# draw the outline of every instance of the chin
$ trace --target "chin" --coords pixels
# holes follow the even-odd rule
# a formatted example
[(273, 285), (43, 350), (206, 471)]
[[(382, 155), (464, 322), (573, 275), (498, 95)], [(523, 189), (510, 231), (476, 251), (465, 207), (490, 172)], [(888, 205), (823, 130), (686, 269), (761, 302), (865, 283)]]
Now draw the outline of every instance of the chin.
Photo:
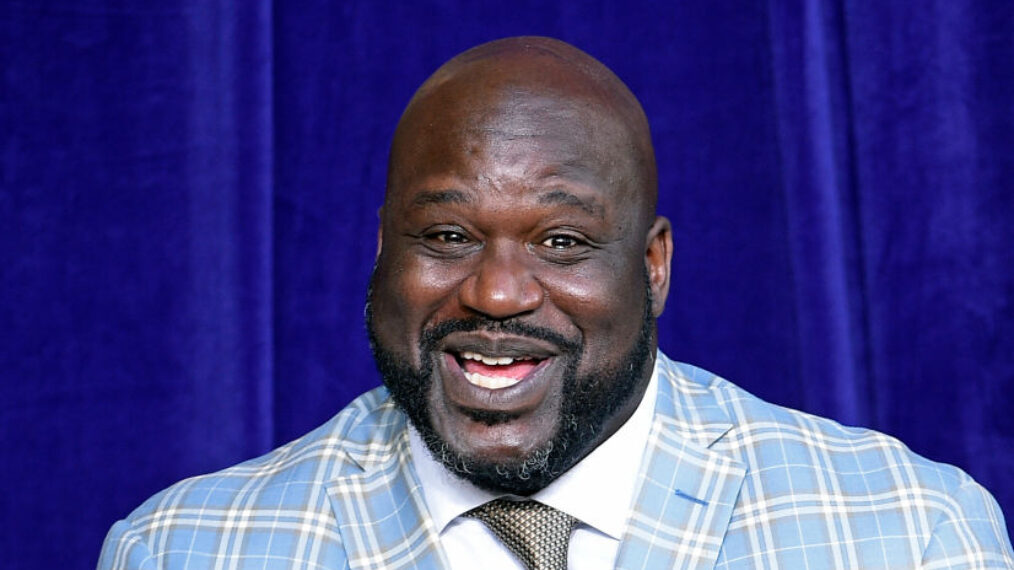
[(423, 435), (423, 439), (434, 458), (443, 464), (453, 474), (483, 489), (494, 492), (503, 492), (518, 495), (530, 495), (546, 486), (567, 469), (555, 468), (552, 460), (560, 455), (554, 452), (554, 440), (547, 441), (542, 446), (520, 452), (514, 449), (493, 453), (476, 453), (465, 450), (454, 449), (446, 439), (434, 433)]
[[(561, 428), (563, 417), (558, 409), (541, 417), (536, 426), (529, 426), (525, 418), (502, 418), (481, 414), (471, 417), (466, 416), (460, 419), (462, 429), (448, 430), (441, 417), (429, 413), (429, 428), (417, 428), (432, 455), (454, 474), (482, 488), (495, 492), (506, 492), (518, 495), (528, 495), (546, 486), (575, 463), (577, 458), (565, 451), (575, 439), (573, 434), (564, 434)], [(545, 422), (547, 416), (555, 419)]]

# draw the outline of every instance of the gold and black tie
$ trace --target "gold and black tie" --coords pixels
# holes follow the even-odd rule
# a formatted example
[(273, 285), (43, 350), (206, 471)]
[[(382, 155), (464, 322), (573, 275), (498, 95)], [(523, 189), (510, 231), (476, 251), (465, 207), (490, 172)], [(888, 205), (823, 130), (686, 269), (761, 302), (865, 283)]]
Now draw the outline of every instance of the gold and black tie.
[(468, 512), (464, 515), (475, 518), (486, 524), (508, 549), (516, 555), (529, 570), (567, 570), (567, 551), (571, 533), (577, 521), (574, 517), (544, 504), (532, 500), (515, 501), (504, 499), (495, 499)]

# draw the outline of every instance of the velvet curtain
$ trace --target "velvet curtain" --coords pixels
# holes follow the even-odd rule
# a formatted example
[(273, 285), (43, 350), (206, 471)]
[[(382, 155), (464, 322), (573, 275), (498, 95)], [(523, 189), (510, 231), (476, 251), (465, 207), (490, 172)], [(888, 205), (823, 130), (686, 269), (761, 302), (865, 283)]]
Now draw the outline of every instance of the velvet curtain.
[(673, 357), (709, 368), (770, 401), (891, 433), (930, 458), (957, 464), (993, 491), (1009, 517), (1014, 507), (1014, 172), (1014, 5), (1005, 0), (938, 0), (927, 2), (767, 1), (657, 3), (646, 1), (480, 3), (444, 0), (417, 2), (5, 0), (0, 9), (0, 141), (0, 484), (0, 552), (18, 568), (92, 567), (107, 527), (152, 493), (177, 480), (253, 457), (318, 425), (377, 381), (361, 320), (391, 132), (413, 89), (442, 61), (471, 45), (506, 35), (543, 34), (573, 42), (613, 68), (641, 99), (651, 120), (660, 169), (660, 209), (677, 229), (673, 289), (660, 325), (661, 347)]

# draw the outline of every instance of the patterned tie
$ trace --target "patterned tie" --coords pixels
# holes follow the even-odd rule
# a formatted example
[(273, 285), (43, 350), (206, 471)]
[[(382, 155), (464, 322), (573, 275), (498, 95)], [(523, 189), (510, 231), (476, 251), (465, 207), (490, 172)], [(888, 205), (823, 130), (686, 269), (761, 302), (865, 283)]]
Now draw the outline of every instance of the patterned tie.
[(538, 502), (529, 500), (513, 501), (501, 498), (491, 501), (464, 514), (476, 518), (488, 526), (507, 548), (521, 560), (528, 570), (565, 570), (567, 565), (567, 551), (571, 532), (578, 521), (574, 517)]

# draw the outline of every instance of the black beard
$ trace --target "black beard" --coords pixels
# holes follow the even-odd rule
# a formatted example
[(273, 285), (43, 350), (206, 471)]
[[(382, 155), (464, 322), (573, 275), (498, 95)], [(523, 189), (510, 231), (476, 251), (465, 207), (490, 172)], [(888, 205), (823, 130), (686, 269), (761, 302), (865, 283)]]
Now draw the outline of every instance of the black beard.
[[(456, 475), (488, 491), (526, 496), (542, 489), (574, 465), (598, 443), (606, 424), (618, 410), (639, 394), (646, 367), (651, 360), (652, 336), (654, 326), (650, 288), (648, 288), (641, 328), (630, 350), (615, 368), (604, 370), (579, 378), (576, 373), (580, 360), (581, 344), (565, 338), (550, 330), (521, 323), (513, 319), (501, 321), (480, 317), (444, 321), (423, 331), (420, 347), (423, 363), (419, 371), (380, 343), (374, 331), (372, 304), (367, 302), (366, 318), (370, 344), (379, 372), (396, 405), (406, 414), (435, 459)], [(451, 332), (486, 330), (530, 337), (554, 343), (560, 350), (560, 357), (567, 359), (563, 375), (562, 402), (555, 435), (542, 447), (531, 452), (521, 459), (498, 462), (469, 457), (456, 451), (433, 427), (428, 404), (432, 385), (437, 343)], [(512, 419), (507, 413), (474, 414), (472, 419), (492, 425)]]

